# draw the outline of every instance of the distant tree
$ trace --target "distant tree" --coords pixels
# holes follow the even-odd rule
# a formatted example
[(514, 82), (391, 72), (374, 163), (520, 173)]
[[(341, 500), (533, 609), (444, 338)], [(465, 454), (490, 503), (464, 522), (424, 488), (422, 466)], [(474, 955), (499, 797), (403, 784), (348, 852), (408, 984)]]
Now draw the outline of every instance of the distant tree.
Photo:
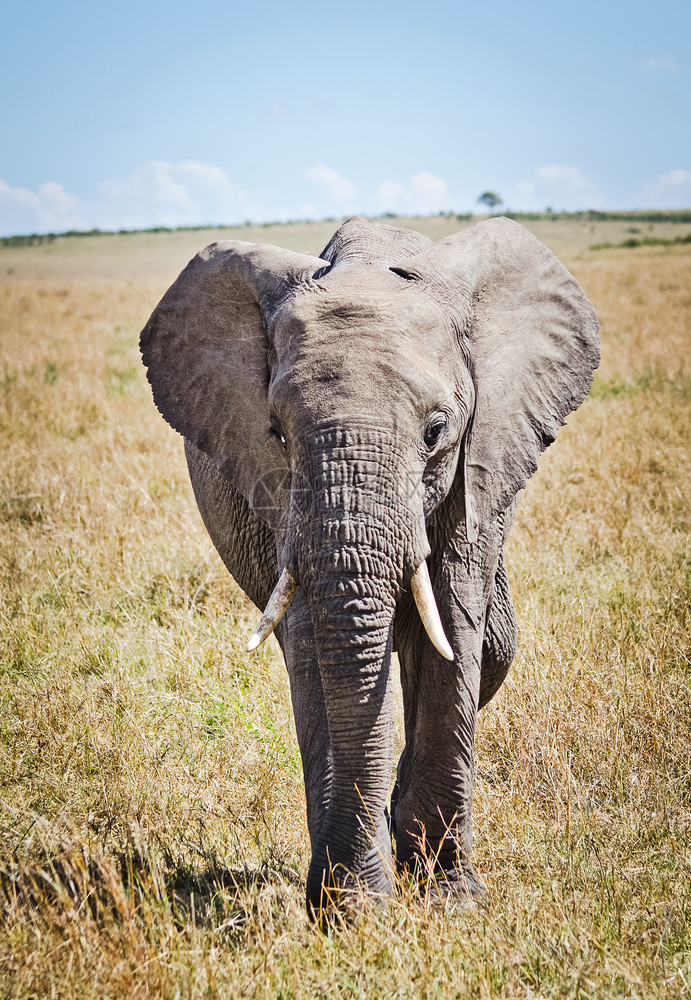
[(502, 204), (503, 200), (501, 196), (497, 193), (492, 191), (485, 191), (477, 198), (477, 203), (486, 205), (491, 212), (498, 206)]

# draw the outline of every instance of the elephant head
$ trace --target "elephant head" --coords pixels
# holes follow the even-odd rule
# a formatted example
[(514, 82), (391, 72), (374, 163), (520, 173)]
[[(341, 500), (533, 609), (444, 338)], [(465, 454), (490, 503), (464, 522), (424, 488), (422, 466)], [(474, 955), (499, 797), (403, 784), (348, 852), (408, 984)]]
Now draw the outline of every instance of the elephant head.
[[(457, 746), (445, 765), (449, 787), (458, 781), (459, 760), (472, 772), (472, 741), (478, 701), (481, 651), (503, 537), (490, 541), (568, 413), (583, 401), (598, 361), (597, 318), (578, 285), (550, 251), (524, 228), (505, 218), (481, 222), (436, 244), (413, 232), (370, 223), (359, 216), (343, 223), (319, 258), (241, 241), (212, 244), (195, 257), (163, 298), (142, 334), (142, 352), (158, 409), (240, 497), (238, 509), (275, 548), (269, 557), (260, 544), (250, 561), (262, 573), (268, 564), (280, 577), (249, 648), (275, 628), (297, 593), (308, 612), (303, 657), (314, 656), (324, 714), (329, 765), (310, 826), (314, 853), (307, 886), (309, 902), (319, 906), (324, 885), (347, 885), (353, 877), (372, 892), (390, 892), (390, 840), (385, 819), (393, 755), (389, 666), (394, 639), (408, 651), (410, 718), (411, 761), (435, 719), (421, 719), (416, 688), (451, 682), (446, 698), (460, 704), (446, 737)], [(431, 804), (407, 791), (398, 812), (408, 825), (437, 809), (456, 851), (469, 849), (462, 831), (450, 834), (452, 805), (466, 796), (471, 776), (458, 794), (441, 790)], [(251, 594), (232, 556), (225, 561)], [(291, 620), (279, 636), (286, 651)], [(397, 840), (409, 837), (397, 818)], [(413, 591), (420, 619), (407, 595)], [(438, 609), (432, 589), (442, 591)]]

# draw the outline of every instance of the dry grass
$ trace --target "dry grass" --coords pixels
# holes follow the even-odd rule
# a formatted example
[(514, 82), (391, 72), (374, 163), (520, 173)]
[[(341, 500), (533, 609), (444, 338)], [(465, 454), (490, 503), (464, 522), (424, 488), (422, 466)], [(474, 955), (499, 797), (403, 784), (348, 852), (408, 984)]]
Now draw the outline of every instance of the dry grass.
[[(367, 913), (353, 925), (321, 934), (307, 924), (302, 901), (307, 852), (302, 785), (283, 668), (273, 644), (251, 659), (241, 649), (257, 615), (226, 574), (201, 527), (186, 476), (180, 441), (156, 414), (137, 356), (137, 333), (165, 284), (179, 245), (146, 254), (129, 236), (132, 259), (147, 262), (129, 270), (125, 250), (111, 280), (94, 241), (90, 280), (79, 280), (79, 254), (39, 282), (43, 247), (11, 252), (15, 271), (1, 283), (0, 428), (4, 461), (0, 473), (0, 996), (15, 997), (528, 997), (689, 996), (691, 989), (690, 541), (691, 376), (688, 372), (691, 254), (689, 247), (583, 253), (578, 235), (562, 254), (590, 295), (603, 321), (603, 363), (591, 396), (545, 456), (522, 501), (508, 555), (522, 635), (516, 665), (498, 696), (482, 714), (477, 742), (476, 861), (489, 886), (488, 904), (475, 914), (439, 914), (405, 884), (386, 913)], [(324, 236), (285, 230), (285, 242), (315, 248)]]

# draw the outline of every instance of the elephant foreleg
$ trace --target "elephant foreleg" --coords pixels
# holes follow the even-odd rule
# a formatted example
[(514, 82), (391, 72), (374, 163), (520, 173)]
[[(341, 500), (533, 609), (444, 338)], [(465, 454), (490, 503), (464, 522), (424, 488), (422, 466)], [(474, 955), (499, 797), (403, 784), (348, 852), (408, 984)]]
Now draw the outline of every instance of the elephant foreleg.
[(508, 596), (505, 569), (499, 568), (503, 525), (502, 518), (481, 531), (478, 540), (468, 546), (462, 526), (437, 559), (430, 558), (430, 574), (442, 621), (456, 656), (451, 663), (434, 650), (411, 606), (409, 595), (401, 602), (397, 633), (406, 726), (406, 746), (400, 762), (392, 804), (397, 858), (402, 865), (419, 864), (429, 871), (431, 865), (440, 891), (447, 895), (468, 893), (479, 899), (485, 892), (471, 862), (471, 814), (474, 778), (474, 741), (488, 633), (494, 680), (505, 670), (511, 636), (498, 626), (488, 630), (489, 610), (498, 577), (496, 613), (500, 616), (504, 599)]
[(407, 867), (417, 867), (423, 875), (434, 875), (440, 892), (482, 897), (485, 890), (471, 863), (471, 813), (474, 773), (473, 748), (479, 690), (482, 629), (463, 623), (464, 637), (461, 654), (452, 664), (438, 654), (411, 612), (398, 640), (405, 714), (406, 744), (398, 767), (397, 780), (392, 799), (392, 816), (398, 864)]
[(332, 758), (325, 704), (314, 639), (311, 617), (302, 590), (298, 592), (276, 632), (288, 670), (296, 729), (304, 773), (308, 826), (313, 851), (318, 840), (328, 802), (331, 780)]

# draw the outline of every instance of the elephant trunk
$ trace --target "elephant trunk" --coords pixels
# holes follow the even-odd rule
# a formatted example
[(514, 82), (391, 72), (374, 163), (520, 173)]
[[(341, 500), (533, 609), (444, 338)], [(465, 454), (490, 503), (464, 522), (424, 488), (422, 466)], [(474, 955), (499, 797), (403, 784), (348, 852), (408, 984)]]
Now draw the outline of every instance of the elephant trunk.
[(329, 730), (332, 759), (330, 795), (320, 835), (317, 840), (307, 883), (307, 898), (312, 907), (319, 910), (327, 901), (323, 889), (349, 890), (359, 884), (369, 892), (389, 894), (393, 885), (390, 840), (385, 814), (393, 763), (393, 723), (390, 669), (395, 601), (391, 590), (386, 592), (381, 580), (331, 573), (322, 576), (310, 587), (308, 599), (313, 622)]
[(404, 581), (428, 553), (422, 513), (400, 485), (405, 466), (392, 435), (386, 440), (382, 430), (333, 428), (314, 436), (300, 457), (304, 487), (293, 490), (287, 564), (294, 567), (311, 613), (328, 723), (332, 758), (330, 794), (321, 830), (316, 840), (307, 883), (308, 903), (314, 911), (339, 898), (329, 898), (328, 890), (346, 891), (359, 886), (372, 893), (390, 894), (392, 887), (391, 843), (385, 811), (391, 782), (393, 759), (393, 720), (390, 672), (395, 606)]

